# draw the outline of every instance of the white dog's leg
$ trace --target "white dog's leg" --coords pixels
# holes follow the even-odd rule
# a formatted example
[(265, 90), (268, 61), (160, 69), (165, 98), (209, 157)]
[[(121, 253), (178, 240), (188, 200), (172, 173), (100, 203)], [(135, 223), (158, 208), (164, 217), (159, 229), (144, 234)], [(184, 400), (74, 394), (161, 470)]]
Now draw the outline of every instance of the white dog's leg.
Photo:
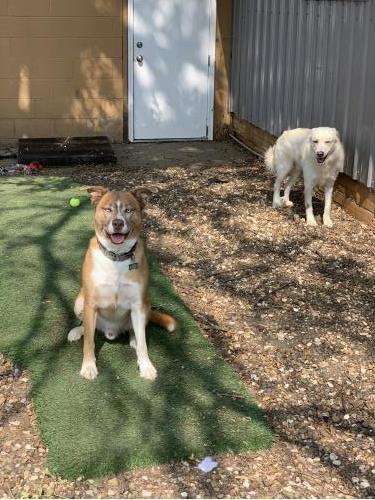
[(280, 190), (282, 181), (284, 177), (284, 175), (280, 173), (277, 173), (277, 176), (274, 184), (273, 201), (273, 208), (280, 208), (282, 205), (282, 201), (280, 195)]
[(154, 380), (157, 376), (157, 372), (150, 360), (148, 355), (145, 332), (146, 324), (146, 315), (144, 310), (140, 308), (136, 308), (131, 311), (131, 318), (135, 336), (136, 342), (136, 346), (135, 346), (137, 358), (138, 365), (140, 370), (140, 376), (150, 380)]
[(318, 225), (317, 224), (313, 213), (312, 200), (312, 195), (313, 189), (311, 185), (312, 184), (305, 184), (304, 194), (305, 198), (306, 216), (306, 224), (312, 226)]
[(289, 207), (293, 206), (293, 202), (291, 202), (289, 198), (291, 189), (293, 186), (298, 177), (300, 172), (297, 168), (294, 168), (291, 172), (287, 182), (287, 184), (284, 191), (284, 195), (282, 199), (284, 206)]
[(323, 224), (328, 227), (332, 227), (333, 223), (330, 216), (332, 200), (333, 188), (333, 184), (330, 183), (325, 185), (325, 203), (323, 217)]

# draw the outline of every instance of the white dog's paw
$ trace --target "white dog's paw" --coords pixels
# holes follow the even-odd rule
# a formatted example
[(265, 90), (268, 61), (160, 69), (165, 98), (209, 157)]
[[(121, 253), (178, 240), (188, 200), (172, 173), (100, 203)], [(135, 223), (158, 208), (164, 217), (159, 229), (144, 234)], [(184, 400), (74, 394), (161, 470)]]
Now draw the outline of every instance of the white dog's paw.
[(327, 228), (331, 228), (333, 227), (333, 223), (331, 219), (332, 218), (323, 218), (323, 222), (324, 226), (329, 227)]
[(139, 364), (140, 376), (143, 378), (150, 380), (155, 380), (157, 376), (157, 371), (150, 361), (148, 360), (149, 361), (144, 361), (140, 363)]
[(306, 225), (311, 226), (317, 226), (317, 222), (316, 222), (315, 218), (307, 218), (306, 221)]
[(83, 333), (83, 326), (79, 326), (74, 328), (69, 332), (68, 337), (68, 341), (71, 342), (79, 340), (82, 337)]
[(118, 334), (118, 332), (112, 330), (108, 330), (106, 331), (105, 332), (105, 337), (109, 340), (113, 340), (117, 338)]
[(293, 207), (294, 205), (294, 203), (292, 201), (283, 199), (283, 205), (286, 207)]
[(282, 205), (282, 200), (274, 200), (272, 206), (274, 208), (281, 208), (283, 204)]
[(84, 378), (88, 380), (92, 380), (96, 378), (98, 374), (98, 372), (95, 361), (90, 361), (86, 362), (84, 361), (81, 368), (80, 375)]

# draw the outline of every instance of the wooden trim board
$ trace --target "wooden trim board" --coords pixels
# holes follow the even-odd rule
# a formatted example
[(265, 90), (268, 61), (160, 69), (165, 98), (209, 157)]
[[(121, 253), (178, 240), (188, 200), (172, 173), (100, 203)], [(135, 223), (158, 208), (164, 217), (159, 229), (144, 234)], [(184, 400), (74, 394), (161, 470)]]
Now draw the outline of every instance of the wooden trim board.
[(220, 140), (227, 136), (231, 123), (231, 118), (229, 106), (230, 92), (230, 76), (231, 56), (232, 34), (232, 16), (233, 0), (217, 0), (216, 36), (215, 51), (215, 66), (214, 89), (214, 122), (213, 131), (215, 140)]
[(341, 206), (349, 213), (359, 220), (375, 228), (375, 192), (366, 187), (364, 184), (352, 179), (347, 174), (340, 174), (336, 182), (333, 198), (335, 202)]

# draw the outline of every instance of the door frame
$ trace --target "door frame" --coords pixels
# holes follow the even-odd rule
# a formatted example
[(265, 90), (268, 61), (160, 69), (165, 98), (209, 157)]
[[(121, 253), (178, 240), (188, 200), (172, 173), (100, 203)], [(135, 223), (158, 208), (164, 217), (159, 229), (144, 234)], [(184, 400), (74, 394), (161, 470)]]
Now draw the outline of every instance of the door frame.
[[(128, 0), (128, 42), (127, 46), (128, 90), (128, 137), (130, 142), (145, 142), (172, 141), (185, 140), (183, 139), (134, 139), (134, 101), (133, 97), (134, 85), (134, 35), (133, 31), (134, 23), (134, 0)], [(208, 67), (208, 82), (207, 105), (207, 136), (202, 140), (213, 140), (214, 110), (214, 94), (215, 72), (215, 59), (216, 37), (216, 6), (217, 0), (209, 0), (209, 41), (208, 45), (209, 55), (208, 53), (210, 63)], [(188, 140), (196, 140), (194, 139), (185, 139)], [(185, 0), (179, 0), (182, 2)]]

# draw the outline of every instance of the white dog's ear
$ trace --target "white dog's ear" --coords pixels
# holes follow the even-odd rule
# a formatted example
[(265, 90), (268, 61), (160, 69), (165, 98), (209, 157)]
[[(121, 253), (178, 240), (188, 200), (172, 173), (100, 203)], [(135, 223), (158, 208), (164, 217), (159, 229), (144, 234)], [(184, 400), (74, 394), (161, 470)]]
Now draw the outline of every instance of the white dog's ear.
[(340, 141), (340, 134), (338, 130), (336, 129), (335, 128), (336, 140), (336, 141)]

